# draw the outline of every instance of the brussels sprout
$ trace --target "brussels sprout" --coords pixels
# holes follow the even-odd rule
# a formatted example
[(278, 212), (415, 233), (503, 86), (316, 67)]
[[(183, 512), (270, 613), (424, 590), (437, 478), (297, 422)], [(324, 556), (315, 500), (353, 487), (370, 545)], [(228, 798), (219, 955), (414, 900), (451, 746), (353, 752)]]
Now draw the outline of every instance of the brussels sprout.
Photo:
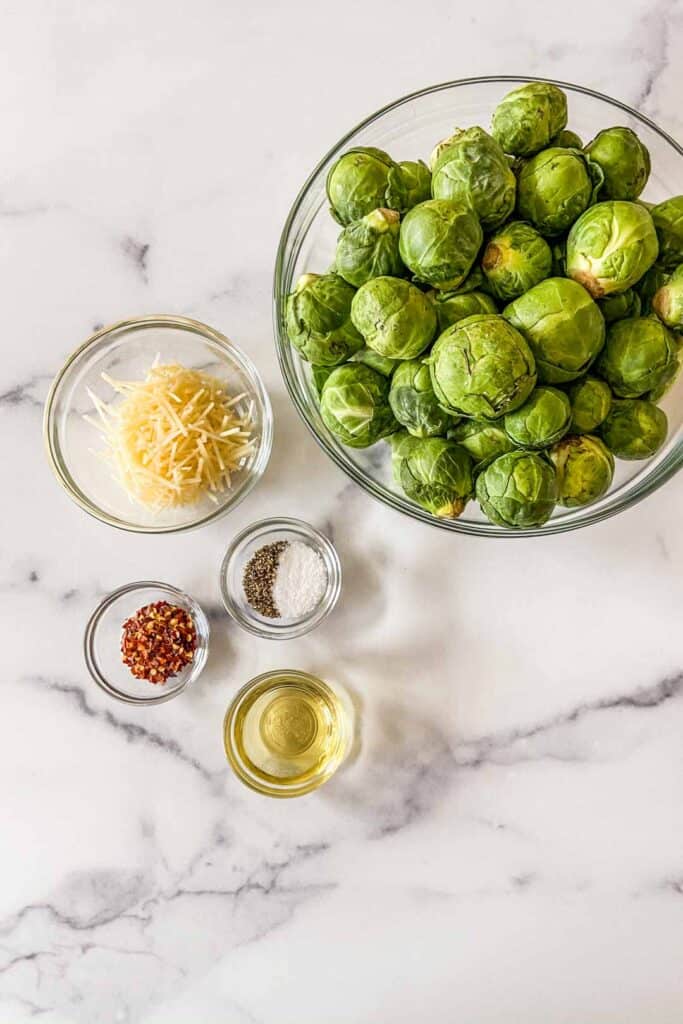
[(553, 258), (551, 248), (543, 237), (530, 225), (523, 222), (511, 222), (489, 240), (482, 257), (482, 267), (494, 295), (500, 300), (508, 301), (517, 297), (550, 275), (552, 270)]
[(391, 358), (381, 355), (369, 347), (365, 346), (351, 357), (351, 362), (358, 362), (363, 363), (387, 377), (391, 377), (397, 366), (400, 365), (401, 360)]
[(520, 156), (531, 155), (548, 146), (553, 138), (567, 126), (567, 103), (565, 94), (557, 87), (548, 83), (530, 83), (513, 90), (504, 97), (494, 111), (492, 134), (505, 152)]
[(567, 243), (567, 274), (586, 288), (595, 299), (625, 291), (636, 283), (657, 259), (658, 243), (653, 221), (649, 213), (641, 204), (621, 201), (609, 201), (595, 205), (582, 214), (570, 230)]
[(523, 528), (543, 525), (549, 518), (557, 499), (557, 484), (555, 470), (545, 456), (531, 451), (516, 450), (502, 455), (492, 461), (478, 475), (476, 483), (476, 496), (485, 515), (495, 524), (512, 528)]
[(294, 292), (287, 297), (285, 318), (287, 333), (290, 341), (304, 359), (319, 365), (336, 365), (343, 362), (363, 346), (363, 339), (354, 326), (350, 317), (354, 289), (337, 274), (305, 274), (298, 279)]
[(398, 429), (388, 401), (389, 379), (363, 363), (348, 363), (334, 369), (323, 386), (320, 405), (321, 416), (328, 429), (346, 445), (356, 448), (367, 447)]
[(586, 377), (572, 386), (569, 392), (571, 407), (571, 430), (578, 434), (591, 433), (604, 421), (610, 410), (612, 403), (612, 393), (607, 383), (594, 377)]
[(385, 206), (389, 172), (396, 166), (391, 157), (384, 151), (373, 147), (356, 147), (343, 154), (331, 168), (327, 176), (326, 189), (332, 215), (339, 223), (346, 225), (363, 217), (374, 210)]
[(666, 282), (669, 276), (669, 271), (662, 267), (659, 263), (655, 263), (640, 280), (635, 287), (641, 303), (641, 313), (633, 315), (641, 315), (645, 316), (653, 313), (652, 302), (656, 293)]
[(504, 424), (507, 434), (516, 445), (528, 448), (545, 448), (557, 441), (567, 433), (571, 418), (571, 408), (569, 399), (565, 393), (553, 387), (539, 387), (534, 390), (524, 404), (516, 410), (507, 414), (504, 419)]
[(626, 460), (636, 460), (648, 458), (656, 453), (665, 442), (668, 426), (666, 414), (659, 407), (648, 401), (640, 399), (615, 400), (609, 415), (601, 427), (601, 435), (608, 448), (619, 458)]
[(588, 505), (602, 497), (608, 490), (614, 475), (614, 456), (599, 438), (589, 435), (567, 437), (555, 444), (548, 454), (556, 469), (558, 488), (558, 503), (566, 507), (573, 508)]
[(399, 241), (400, 219), (397, 211), (381, 208), (346, 226), (339, 237), (336, 250), (335, 263), (336, 272), (353, 286), (359, 287), (371, 279), (380, 276), (405, 277), (406, 271), (399, 254)]
[(434, 515), (443, 518), (457, 518), (462, 512), (473, 491), (471, 460), (466, 451), (455, 443), (442, 438), (421, 438), (415, 446), (410, 446), (402, 458), (400, 465), (400, 482), (407, 496)]
[(413, 359), (427, 348), (435, 335), (437, 322), (434, 306), (428, 297), (408, 281), (392, 277), (376, 277), (364, 284), (355, 294), (351, 306), (352, 323), (363, 336), (367, 345), (382, 356), (398, 359)]
[(434, 391), (441, 406), (454, 413), (484, 419), (495, 419), (520, 406), (533, 389), (536, 381), (535, 363), (531, 350), (521, 334), (501, 317), (492, 315), (475, 315), (460, 321), (442, 333), (436, 342), (428, 359)]
[(449, 290), (458, 286), (467, 276), (475, 260), (483, 240), (483, 233), (477, 217), (468, 207), (446, 200), (433, 199), (422, 203), (412, 208), (403, 219), (400, 231), (400, 254), (403, 261), (416, 278), (440, 290)]
[(431, 174), (429, 168), (421, 161), (403, 161), (389, 170), (386, 197), (386, 202), (389, 207), (402, 213), (406, 212), (414, 206), (429, 199), (431, 195)]
[(665, 325), (678, 333), (683, 333), (683, 264), (681, 264), (657, 291), (652, 301), (652, 307), (655, 313)]
[(429, 368), (422, 360), (409, 360), (400, 364), (394, 373), (389, 394), (389, 402), (396, 420), (415, 437), (444, 436), (449, 426), (453, 424), (453, 417), (440, 408), (431, 383)]
[(385, 438), (391, 448), (391, 454), (392, 476), (395, 482), (400, 485), (401, 481), (400, 471), (403, 460), (412, 449), (419, 444), (420, 439), (410, 434), (405, 430), (399, 430)]
[(602, 180), (602, 174), (580, 150), (556, 148), (549, 148), (539, 153), (524, 163), (519, 174), (517, 208), (521, 217), (530, 222), (544, 235), (552, 236), (564, 233), (594, 200)]
[(605, 324), (597, 305), (580, 285), (564, 278), (551, 278), (542, 282), (508, 305), (503, 311), (503, 316), (526, 337), (535, 357), (539, 380), (545, 383), (564, 383), (574, 380), (586, 372), (603, 346), (605, 335)]
[(439, 332), (443, 332), (446, 328), (467, 317), (477, 314), (496, 314), (498, 310), (494, 298), (484, 293), (475, 291), (465, 293), (455, 292), (435, 292), (433, 298), (437, 315)]
[(640, 316), (641, 310), (641, 300), (637, 291), (632, 287), (623, 292), (612, 295), (597, 302), (607, 325), (620, 320)]
[(659, 321), (652, 317), (618, 320), (609, 329), (605, 346), (597, 365), (598, 372), (606, 379), (615, 395), (624, 398), (635, 398), (663, 385), (674, 376), (678, 367), (678, 356), (676, 343), (670, 331)]
[(450, 200), (472, 207), (484, 229), (492, 229), (504, 222), (511, 214), (515, 206), (516, 183), (515, 176), (502, 149), (494, 139), (479, 127), (456, 131), (440, 150), (432, 168), (432, 193), (434, 198)]
[(324, 384), (332, 372), (334, 368), (333, 366), (323, 366), (311, 364), (311, 377), (316, 394), (319, 400), (320, 399)]
[(504, 430), (498, 423), (482, 420), (466, 420), (450, 429), (447, 434), (448, 438), (455, 441), (468, 452), (476, 467), (477, 466), (513, 449), (514, 445)]
[(672, 269), (683, 261), (683, 194), (669, 199), (651, 208), (651, 215), (655, 226), (659, 244), (659, 261), (666, 269)]
[(553, 147), (576, 149), (583, 149), (583, 143), (579, 135), (571, 130), (565, 129), (552, 139), (549, 145)]
[(601, 199), (633, 201), (638, 198), (647, 183), (651, 168), (649, 151), (633, 131), (626, 127), (614, 127), (602, 131), (584, 148), (587, 155), (601, 167), (604, 177), (604, 181), (601, 191)]

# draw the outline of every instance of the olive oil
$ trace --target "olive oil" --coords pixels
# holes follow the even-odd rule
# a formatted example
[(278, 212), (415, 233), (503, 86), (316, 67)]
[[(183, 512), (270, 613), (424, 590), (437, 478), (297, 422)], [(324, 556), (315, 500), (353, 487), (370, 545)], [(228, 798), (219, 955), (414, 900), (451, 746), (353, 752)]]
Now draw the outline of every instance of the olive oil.
[(282, 670), (258, 677), (240, 691), (226, 714), (224, 736), (226, 754), (237, 775), (248, 785), (264, 794), (283, 797), (300, 795), (316, 788), (328, 779), (338, 767), (347, 752), (350, 735), (350, 709), (344, 698), (319, 679), (304, 673)]

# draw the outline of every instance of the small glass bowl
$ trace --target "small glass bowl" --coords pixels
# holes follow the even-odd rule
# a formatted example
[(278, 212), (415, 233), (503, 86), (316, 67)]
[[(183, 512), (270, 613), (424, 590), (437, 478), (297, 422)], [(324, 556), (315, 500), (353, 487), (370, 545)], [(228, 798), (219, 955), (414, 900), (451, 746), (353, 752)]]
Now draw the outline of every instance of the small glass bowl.
[[(52, 384), (45, 406), (43, 431), (49, 460), (58, 482), (83, 510), (106, 524), (128, 531), (153, 534), (179, 532), (209, 523), (236, 507), (260, 478), (268, 463), (272, 441), (272, 414), (269, 399), (259, 373), (246, 355), (225, 336), (203, 323), (179, 316), (155, 315), (120, 322), (97, 331), (70, 356)], [(162, 363), (177, 362), (188, 368), (200, 370), (223, 381), (231, 393), (246, 395), (236, 410), (245, 412), (250, 408), (258, 445), (243, 467), (232, 475), (232, 487), (216, 495), (216, 503), (206, 496), (193, 505), (158, 512), (132, 502), (111, 473), (110, 467), (100, 454), (105, 445), (97, 430), (84, 419), (84, 413), (96, 417), (89, 391), (108, 402), (117, 396), (102, 380), (102, 372), (119, 379), (143, 379), (157, 356)]]
[[(342, 580), (341, 564), (336, 550), (328, 538), (305, 522), (288, 518), (270, 518), (252, 524), (237, 535), (228, 547), (220, 569), (220, 585), (223, 602), (227, 611), (242, 628), (262, 638), (277, 639), (289, 639), (303, 635), (316, 628), (333, 609), (340, 595)], [(317, 552), (322, 560), (327, 574), (327, 585), (321, 601), (308, 615), (300, 619), (272, 619), (264, 617), (249, 605), (244, 592), (243, 573), (249, 559), (262, 547), (279, 541), (304, 542)]]
[[(84, 650), (86, 665), (94, 681), (112, 697), (127, 703), (137, 705), (152, 705), (162, 703), (175, 697), (198, 678), (206, 663), (209, 641), (209, 624), (203, 611), (196, 601), (182, 591), (168, 584), (154, 581), (143, 581), (127, 584), (112, 592), (100, 603), (91, 616), (86, 628), (84, 639)], [(190, 614), (195, 625), (197, 644), (193, 660), (182, 672), (163, 683), (155, 684), (135, 677), (123, 662), (120, 648), (123, 623), (140, 608), (158, 600), (182, 607)]]
[[(350, 749), (354, 718), (352, 705), (345, 692), (308, 673), (296, 670), (282, 669), (264, 673), (252, 679), (241, 688), (231, 702), (225, 716), (223, 730), (224, 749), (229, 763), (239, 780), (257, 793), (276, 798), (292, 798), (311, 793), (330, 779), (345, 759)], [(282, 740), (288, 747), (292, 740), (303, 741), (296, 754), (289, 748), (287, 757), (282, 756), (282, 747), (274, 748), (264, 743), (263, 723), (270, 703), (271, 710), (285, 691), (305, 704), (313, 700), (320, 710), (320, 715), (311, 715), (313, 726), (309, 735), (302, 734), (300, 721), (298, 731), (293, 731), (285, 715), (282, 720)], [(324, 743), (307, 762), (313, 744), (324, 735)]]

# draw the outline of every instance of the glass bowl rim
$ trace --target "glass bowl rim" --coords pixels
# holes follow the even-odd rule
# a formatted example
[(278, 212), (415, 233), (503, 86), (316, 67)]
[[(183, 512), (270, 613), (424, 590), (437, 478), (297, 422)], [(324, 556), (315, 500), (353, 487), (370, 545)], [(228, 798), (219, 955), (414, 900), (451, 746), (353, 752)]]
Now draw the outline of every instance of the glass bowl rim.
[[(225, 335), (208, 325), (195, 319), (173, 314), (150, 314), (124, 319), (104, 326), (93, 333), (68, 355), (52, 382), (45, 403), (42, 428), (44, 446), (50, 466), (56, 479), (67, 494), (83, 511), (104, 524), (126, 532), (154, 535), (180, 533), (195, 529), (213, 522), (234, 509), (244, 500), (265, 472), (271, 453), (273, 436), (273, 413), (268, 393), (260, 373), (248, 355)], [(136, 525), (109, 514), (87, 499), (64, 468), (52, 442), (55, 434), (54, 411), (57, 398), (72, 369), (95, 344), (108, 336), (154, 326), (184, 330), (213, 342), (235, 362), (253, 385), (252, 397), (259, 406), (262, 422), (261, 436), (257, 455), (239, 492), (232, 500), (227, 500), (199, 519), (178, 525), (158, 526)]]
[(540, 538), (576, 530), (602, 521), (631, 507), (659, 488), (683, 466), (683, 439), (678, 439), (663, 460), (650, 472), (642, 479), (635, 478), (636, 485), (616, 490), (610, 503), (591, 512), (589, 505), (579, 519), (550, 518), (541, 528), (508, 529), (492, 524), (439, 519), (403, 497), (387, 489), (343, 457), (322, 433), (318, 432), (309, 420), (306, 403), (300, 396), (295, 377), (289, 361), (293, 356), (284, 328), (284, 282), (286, 257), (290, 235), (295, 219), (311, 188), (323, 169), (358, 132), (378, 121), (386, 114), (420, 98), (459, 87), (486, 84), (519, 84), (543, 82), (595, 99), (621, 110), (649, 128), (683, 157), (683, 146), (648, 117), (623, 102), (591, 88), (556, 79), (519, 75), (493, 75), (463, 78), (435, 84), (406, 94), (376, 110), (343, 135), (325, 154), (308, 176), (296, 197), (285, 221), (279, 242), (274, 272), (272, 308), (276, 350), (281, 373), (289, 396), (300, 417), (318, 445), (342, 471), (376, 500), (398, 512), (436, 528), (472, 536), (495, 538)]
[[(342, 589), (342, 569), (339, 555), (334, 544), (325, 534), (305, 521), (289, 517), (270, 517), (253, 522), (243, 529), (229, 543), (219, 569), (219, 586), (224, 607), (233, 620), (242, 628), (256, 636), (267, 639), (284, 640), (303, 636), (319, 626), (335, 608)], [(230, 564), (242, 546), (258, 533), (264, 534), (278, 530), (289, 531), (299, 534), (312, 542), (323, 558), (328, 576), (328, 583), (323, 599), (310, 615), (289, 625), (268, 625), (244, 614), (228, 587), (228, 573)]]
[[(91, 614), (86, 625), (83, 640), (83, 651), (87, 669), (94, 682), (111, 697), (125, 703), (137, 706), (149, 706), (167, 702), (182, 693), (190, 683), (194, 683), (204, 669), (207, 660), (210, 636), (210, 627), (208, 619), (198, 602), (190, 595), (173, 585), (153, 580), (142, 580), (125, 584), (108, 593), (99, 603)], [(100, 669), (94, 653), (94, 642), (98, 627), (104, 615), (120, 597), (144, 589), (156, 589), (175, 599), (181, 598), (187, 604), (195, 624), (197, 634), (203, 638), (203, 642), (188, 674), (183, 683), (177, 686), (171, 691), (148, 697), (139, 697), (124, 694), (107, 681)]]
[(251, 776), (247, 771), (242, 760), (238, 757), (235, 744), (227, 742), (228, 726), (233, 724), (236, 714), (245, 698), (258, 686), (272, 678), (285, 677), (298, 681), (311, 682), (320, 687), (336, 703), (340, 700), (332, 687), (324, 680), (312, 673), (297, 669), (281, 668), (267, 670), (252, 678), (242, 685), (229, 702), (223, 720), (223, 747), (226, 758), (237, 779), (254, 792), (278, 799), (289, 799), (307, 795), (315, 791), (331, 779), (343, 762), (349, 749), (350, 737), (345, 730), (344, 741), (335, 769), (319, 784), (319, 775), (309, 779), (304, 786), (288, 791), (276, 787), (272, 789), (266, 784)]

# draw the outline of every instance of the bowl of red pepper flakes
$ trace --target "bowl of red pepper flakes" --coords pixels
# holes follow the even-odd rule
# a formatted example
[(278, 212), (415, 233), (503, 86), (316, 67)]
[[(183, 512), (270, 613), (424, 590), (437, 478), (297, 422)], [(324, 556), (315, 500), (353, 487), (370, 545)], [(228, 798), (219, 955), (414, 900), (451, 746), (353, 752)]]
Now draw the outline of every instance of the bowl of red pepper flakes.
[(197, 602), (178, 588), (158, 581), (143, 581), (128, 584), (112, 592), (95, 609), (86, 627), (84, 646), (86, 664), (93, 679), (110, 696), (131, 704), (158, 704), (176, 696), (197, 679), (203, 668), (208, 654), (209, 632), (208, 620)]

